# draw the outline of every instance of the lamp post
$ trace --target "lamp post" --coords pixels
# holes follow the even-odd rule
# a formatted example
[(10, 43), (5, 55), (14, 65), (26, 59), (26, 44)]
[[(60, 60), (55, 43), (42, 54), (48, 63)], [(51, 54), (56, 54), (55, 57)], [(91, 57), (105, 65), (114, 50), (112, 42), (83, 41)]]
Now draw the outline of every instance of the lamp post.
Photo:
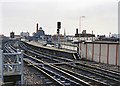
[(82, 28), (81, 21), (82, 23), (82, 18), (85, 18), (85, 16), (80, 16), (79, 25), (79, 32), (78, 36), (79, 40), (78, 39), (78, 43), (77, 47), (78, 45), (77, 49), (77, 53), (80, 55), (81, 55), (80, 44), (79, 46), (80, 36), (80, 32)]
[[(80, 16), (79, 27), (79, 34), (82, 30), (82, 18), (85, 18), (85, 16)], [(79, 42), (80, 40), (80, 33), (79, 35)]]

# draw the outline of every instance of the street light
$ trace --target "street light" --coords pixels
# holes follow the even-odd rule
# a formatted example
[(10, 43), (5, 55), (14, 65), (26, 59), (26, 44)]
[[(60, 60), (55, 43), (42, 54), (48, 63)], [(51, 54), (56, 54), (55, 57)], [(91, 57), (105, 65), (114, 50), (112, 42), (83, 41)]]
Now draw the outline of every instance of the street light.
[[(81, 21), (82, 23), (82, 18), (85, 18), (85, 16), (80, 16), (79, 27), (79, 34), (81, 30), (82, 32), (82, 26)], [(79, 41), (80, 39), (80, 33), (79, 35)]]
[(77, 49), (77, 53), (80, 55), (81, 55), (81, 51), (79, 47), (80, 36), (80, 32), (82, 28), (81, 21), (82, 23), (82, 18), (85, 18), (85, 16), (80, 16), (79, 27), (79, 32), (78, 39), (78, 43), (77, 47), (78, 45)]

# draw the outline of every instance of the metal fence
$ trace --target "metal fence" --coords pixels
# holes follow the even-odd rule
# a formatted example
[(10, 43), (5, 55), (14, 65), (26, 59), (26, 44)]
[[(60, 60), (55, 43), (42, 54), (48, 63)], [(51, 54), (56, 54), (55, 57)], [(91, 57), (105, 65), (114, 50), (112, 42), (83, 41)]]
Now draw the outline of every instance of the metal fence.
[(10, 53), (3, 53), (2, 49), (1, 51), (0, 49), (0, 81), (3, 82), (4, 82), (4, 76), (6, 75), (11, 76), (15, 74), (17, 75), (21, 75), (21, 80), (20, 81), (22, 85), (23, 83), (23, 53), (22, 52)]

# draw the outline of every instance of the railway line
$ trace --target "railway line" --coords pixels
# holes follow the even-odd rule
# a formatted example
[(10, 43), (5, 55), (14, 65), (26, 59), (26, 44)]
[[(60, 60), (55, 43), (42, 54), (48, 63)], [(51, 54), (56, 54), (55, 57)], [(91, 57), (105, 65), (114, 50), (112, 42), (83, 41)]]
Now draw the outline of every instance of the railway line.
[(86, 65), (90, 66), (94, 68), (103, 69), (101, 70), (109, 71), (120, 74), (120, 67), (118, 66), (110, 65), (102, 63), (99, 63), (99, 64), (96, 62), (85, 60), (78, 60), (78, 62), (83, 64)]
[(69, 70), (73, 72), (78, 72), (76, 73), (81, 74), (87, 77), (97, 80), (110, 85), (115, 86), (119, 85), (120, 81), (119, 83), (119, 77), (115, 77), (113, 78), (108, 75), (106, 75), (102, 73), (102, 74), (98, 72), (92, 71), (91, 70), (87, 68), (81, 67), (72, 66), (68, 64), (57, 64), (60, 66), (54, 66), (62, 69), (64, 69), (62, 68)]
[[(111, 81), (108, 80), (111, 80), (115, 82), (113, 83), (112, 81), (111, 86), (112, 85), (117, 83), (118, 85), (119, 83), (119, 77), (120, 75), (117, 73), (115, 73), (111, 71), (112, 72), (108, 71), (107, 71), (103, 69), (92, 67), (85, 64), (79, 63), (73, 63), (78, 66), (80, 67), (73, 66), (69, 64), (65, 64), (64, 65), (63, 67), (63, 64), (59, 64), (57, 65), (62, 65), (63, 68), (65, 65), (68, 67), (65, 67), (65, 68), (73, 71), (72, 67), (73, 69), (74, 67), (74, 72), (80, 72), (81, 74), (81, 70), (86, 71), (84, 74), (83, 72), (83, 74), (90, 77), (91, 75), (91, 78), (95, 77), (93, 78), (100, 80), (101, 79), (101, 81), (105, 82), (103, 83), (107, 83), (111, 84), (108, 82), (111, 82)], [(88, 74), (86, 72), (89, 72), (92, 74)], [(96, 76), (92, 76), (95, 75), (96, 74)], [(99, 78), (97, 77), (101, 77)]]
[[(40, 73), (39, 76), (42, 76), (40, 77), (44, 78), (44, 84), (43, 85), (56, 86), (56, 85), (61, 86), (63, 86), (63, 84), (56, 80), (47, 73), (41, 69), (33, 65), (34, 68), (38, 69)], [(12, 53), (15, 52), (16, 52), (16, 49), (10, 45), (10, 42), (9, 44), (5, 44), (4, 51), (5, 49), (5, 51), (10, 53), (10, 52)], [(24, 60), (26, 63), (31, 64), (32, 61), (30, 59), (29, 61), (25, 60)], [(11, 51), (11, 50), (12, 48), (12, 52)]]
[(54, 61), (61, 62), (73, 62), (73, 59), (63, 58), (65, 57), (60, 57), (53, 55), (52, 55), (45, 53), (39, 51), (41, 50), (37, 50), (33, 48), (28, 47), (24, 44), (22, 44), (24, 43), (20, 44), (20, 48), (25, 50), (25, 53), (27, 53), (31, 52), (29, 53), (33, 55), (34, 53), (37, 58), (38, 56), (42, 58), (43, 56), (44, 58), (43, 59), (47, 58), (47, 59), (51, 60), (50, 59)]
[(119, 79), (120, 73), (118, 72), (116, 72), (104, 69), (97, 67), (86, 64), (80, 63), (76, 63), (76, 65), (80, 68), (84, 67), (85, 69), (87, 66), (88, 70), (90, 70), (96, 72), (100, 73), (98, 74), (109, 75), (109, 77), (114, 78), (116, 78), (116, 80), (119, 80), (120, 78)]
[[(75, 59), (76, 62), (83, 63), (87, 65), (88, 65), (98, 68), (103, 69), (117, 73), (120, 73), (120, 67), (119, 66), (115, 66), (101, 63), (98, 64), (97, 62), (93, 62), (82, 59), (82, 60), (77, 59), (76, 61)], [(44, 52), (41, 53), (38, 47), (37, 51), (32, 45), (32, 47), (28, 46), (26, 46), (26, 45), (22, 43), (22, 45), (25, 45), (23, 46), (27, 48), (28, 49), (32, 49), (30, 48), (34, 49), (34, 51), (46, 56), (48, 56), (46, 55), (50, 56), (50, 54), (42, 53)], [(65, 57), (60, 57), (60, 58), (57, 56), (57, 59), (61, 59), (64, 61), (64, 59), (68, 59), (66, 60), (73, 62), (73, 58), (71, 61), (71, 59), (63, 58)], [(51, 57), (56, 57), (56, 56), (51, 55), (53, 56)], [(115, 67), (115, 68), (114, 69), (114, 67)]]
[[(75, 86), (107, 86), (118, 86), (120, 82), (119, 80), (120, 74), (119, 72), (111, 71), (107, 70), (97, 67), (97, 68), (86, 63), (86, 64), (77, 61), (73, 59), (63, 58), (65, 57), (59, 57), (55, 56), (40, 52), (39, 50), (28, 47), (24, 44), (20, 42), (19, 44), (19, 48), (23, 49), (25, 52), (25, 56), (24, 61), (28, 63), (28, 65), (31, 65), (38, 70), (43, 72), (46, 75), (50, 77), (54, 80), (61, 85), (66, 86), (66, 85)], [(7, 43), (9, 44), (6, 44), (6, 49), (7, 51), (16, 50), (11, 43)]]
[(72, 85), (76, 86), (80, 85), (83, 86), (87, 85), (85, 86), (89, 86), (89, 84), (88, 83), (81, 80), (71, 75), (70, 75), (67, 73), (58, 69), (59, 68), (55, 68), (47, 63), (43, 61), (36, 58), (30, 56), (30, 58), (34, 59), (32, 60), (36, 60), (41, 64), (37, 64), (37, 65), (33, 63), (29, 63), (32, 64), (33, 64), (33, 66), (39, 69), (39, 68), (45, 71), (57, 80), (61, 82), (62, 83), (64, 84), (62, 85), (71, 85), (72, 86)]
[[(104, 83), (106, 83), (106, 84), (110, 84), (110, 85), (118, 85), (119, 84), (119, 74), (113, 72), (110, 72), (110, 71), (105, 71), (106, 70), (100, 69), (100, 68), (96, 68), (96, 69), (94, 67), (91, 67), (91, 66), (85, 65), (81, 63), (75, 63), (75, 65), (78, 65), (79, 64), (80, 67), (78, 68), (78, 67), (74, 67), (74, 70), (75, 70), (75, 68), (80, 69), (74, 72), (77, 72), (84, 69), (84, 71), (91, 72), (92, 74), (91, 74), (91, 78), (93, 78), (93, 77), (96, 79), (100, 80), (101, 79), (101, 81), (103, 81)], [(67, 66), (66, 69), (68, 69), (69, 68), (69, 70), (71, 70), (70, 68), (73, 68), (73, 66), (71, 66), (71, 65), (67, 64)], [(90, 74), (88, 74), (86, 73), (87, 76), (90, 76)], [(96, 74), (96, 78), (95, 78), (95, 76), (92, 76)], [(62, 65), (62, 64), (58, 64), (58, 65)], [(100, 78), (97, 77), (101, 76)], [(88, 67), (88, 68), (85, 68), (85, 67)], [(112, 76), (113, 78), (111, 78)], [(112, 83), (110, 83), (112, 81)], [(92, 71), (89, 71), (92, 70)], [(86, 66), (84, 67), (84, 66)], [(95, 73), (93, 74), (93, 73)], [(107, 75), (105, 76), (105, 75)], [(101, 77), (103, 77), (101, 78)], [(64, 64), (65, 65), (65, 64)], [(91, 69), (92, 68), (92, 69)], [(87, 71), (88, 70), (88, 71)], [(81, 72), (80, 72), (81, 73)], [(85, 75), (85, 74), (84, 75)]]
[[(48, 64), (46, 69), (45, 67), (46, 63), (41, 60), (40, 60), (36, 58), (34, 58), (31, 56), (26, 55), (26, 57), (29, 57), (29, 60), (24, 60), (28, 63), (33, 65), (31, 66), (33, 66), (40, 71), (41, 71), (46, 74), (46, 75), (50, 77), (59, 83), (56, 84), (59, 85), (59, 84), (64, 86), (68, 85), (72, 85), (71, 86), (73, 85), (76, 86), (80, 85), (81, 86), (89, 86), (89, 84), (88, 83), (76, 78), (77, 77), (75, 77), (64, 72), (58, 69), (56, 69), (49, 65)], [(45, 65), (44, 66), (44, 67), (40, 65), (34, 65), (34, 63), (38, 62), (39, 60), (39, 64)], [(52, 69), (51, 70), (49, 69), (48, 71), (48, 65), (50, 69), (51, 67)]]

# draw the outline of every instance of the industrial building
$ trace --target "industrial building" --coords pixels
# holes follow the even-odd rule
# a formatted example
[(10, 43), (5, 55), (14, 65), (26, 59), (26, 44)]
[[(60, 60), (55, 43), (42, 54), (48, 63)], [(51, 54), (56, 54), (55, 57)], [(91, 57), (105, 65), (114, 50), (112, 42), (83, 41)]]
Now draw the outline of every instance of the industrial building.
[(33, 40), (44, 40), (45, 36), (45, 33), (42, 27), (38, 27), (38, 23), (36, 26), (36, 31), (37, 32), (33, 33)]
[(29, 32), (21, 32), (20, 35), (22, 38), (28, 37), (29, 36)]
[(78, 33), (78, 29), (76, 29), (76, 32), (75, 37), (95, 37), (95, 34), (87, 33), (86, 30), (83, 30), (82, 33)]
[(10, 38), (14, 38), (15, 33), (14, 32), (10, 32)]

